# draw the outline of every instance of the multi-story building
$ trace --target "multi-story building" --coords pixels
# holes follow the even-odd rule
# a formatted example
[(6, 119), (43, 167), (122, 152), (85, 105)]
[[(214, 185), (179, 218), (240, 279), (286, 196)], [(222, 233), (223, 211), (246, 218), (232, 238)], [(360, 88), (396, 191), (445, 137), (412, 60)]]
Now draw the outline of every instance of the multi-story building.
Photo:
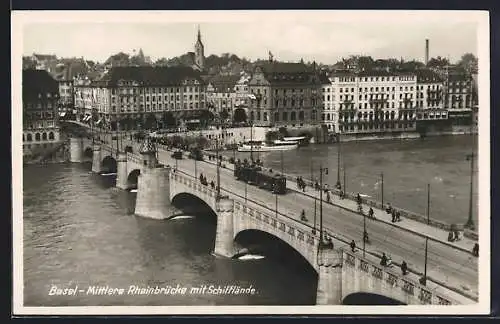
[(188, 122), (199, 117), (202, 111), (206, 109), (205, 86), (199, 72), (187, 67), (157, 67), (143, 66), (139, 67), (118, 67), (112, 68), (98, 81), (75, 83), (75, 104), (82, 115), (82, 120), (86, 122), (93, 119), (95, 123), (101, 123), (113, 130), (150, 128), (170, 126), (181, 120)]
[(395, 73), (384, 71), (364, 71), (357, 73), (335, 73), (331, 78), (335, 93), (334, 104), (338, 98), (339, 112), (339, 134), (360, 133), (415, 131), (416, 127), (415, 120), (416, 84), (416, 75), (411, 73)]
[(30, 59), (34, 62), (35, 68), (35, 69), (40, 70), (45, 70), (51, 73), (56, 69), (57, 61), (57, 56), (55, 55), (46, 55), (33, 53), (33, 54)]
[(320, 79), (322, 88), (323, 102), (323, 111), (321, 115), (321, 122), (324, 126), (328, 133), (336, 133), (338, 129), (338, 124), (337, 126), (338, 118), (338, 111), (335, 105), (334, 101), (335, 95), (334, 91), (335, 89), (333, 85), (332, 81), (325, 73), (320, 74)]
[(448, 111), (448, 116), (454, 125), (470, 125), (473, 118), (472, 109), (474, 105), (473, 98), (473, 77), (470, 73), (458, 67), (448, 67), (445, 73), (444, 84), (444, 106)]
[(240, 78), (239, 76), (229, 75), (217, 75), (210, 80), (206, 86), (207, 108), (217, 116), (223, 119), (228, 119), (232, 120), (233, 114), (237, 99), (236, 96), (236, 85)]
[[(233, 122), (241, 122), (245, 121), (237, 118), (247, 116), (248, 108), (250, 104), (250, 100), (249, 85), (248, 85), (251, 75), (244, 72), (240, 73), (240, 77), (235, 86), (235, 105), (233, 113)], [(238, 109), (240, 113), (239, 116), (235, 113)]]
[(270, 61), (256, 67), (249, 82), (249, 87), (251, 99), (249, 110), (249, 119), (254, 125), (269, 126), (296, 126), (315, 125), (319, 122), (319, 118), (322, 108), (321, 83), (317, 72), (315, 68), (308, 68), (304, 63), (281, 63), (274, 61)]
[(58, 84), (46, 70), (23, 70), (22, 86), (23, 124), (23, 156), (29, 156), (49, 148), (59, 142), (59, 129), (57, 123), (58, 118), (57, 111), (59, 96), (59, 89)]
[(443, 97), (443, 78), (437, 73), (431, 70), (425, 69), (416, 70), (417, 82), (417, 96), (416, 105), (417, 121), (438, 120), (444, 120), (448, 119), (448, 111), (444, 108)]

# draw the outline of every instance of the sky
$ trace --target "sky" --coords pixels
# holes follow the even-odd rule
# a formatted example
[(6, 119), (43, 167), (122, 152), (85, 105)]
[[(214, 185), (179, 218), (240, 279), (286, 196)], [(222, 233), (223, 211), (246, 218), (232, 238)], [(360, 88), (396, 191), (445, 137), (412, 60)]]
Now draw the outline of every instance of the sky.
[(144, 54), (155, 60), (162, 57), (169, 58), (193, 51), (198, 25), (200, 26), (206, 56), (213, 54), (231, 53), (254, 60), (267, 58), (269, 50), (279, 61), (315, 61), (330, 64), (350, 55), (370, 55), (375, 58), (398, 58), (424, 60), (426, 37), (430, 43), (430, 57), (449, 57), (452, 62), (458, 61), (464, 53), (478, 54), (478, 22), (481, 17), (474, 13), (413, 11), (398, 12), (366, 11), (320, 11), (205, 12), (158, 12), (142, 13), (134, 12), (125, 14), (121, 12), (70, 13), (63, 12), (33, 12), (15, 17), (22, 31), (23, 55), (40, 54), (55, 54), (59, 57), (82, 57), (103, 63), (110, 56), (119, 52), (132, 53), (142, 47)]

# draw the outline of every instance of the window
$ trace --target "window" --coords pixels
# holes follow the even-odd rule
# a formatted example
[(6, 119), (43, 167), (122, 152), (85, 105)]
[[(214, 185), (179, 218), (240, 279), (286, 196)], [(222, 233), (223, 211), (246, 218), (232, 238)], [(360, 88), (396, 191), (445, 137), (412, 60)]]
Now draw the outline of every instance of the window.
[(36, 141), (40, 141), (40, 133), (36, 133), (35, 135), (35, 139)]

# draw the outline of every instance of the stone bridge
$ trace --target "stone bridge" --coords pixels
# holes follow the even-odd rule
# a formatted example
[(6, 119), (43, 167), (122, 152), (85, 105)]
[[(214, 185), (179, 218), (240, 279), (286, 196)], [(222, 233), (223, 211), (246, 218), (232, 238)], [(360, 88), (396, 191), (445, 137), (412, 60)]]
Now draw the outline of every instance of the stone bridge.
[(109, 144), (92, 142), (80, 139), (71, 139), (71, 161), (80, 162), (86, 150), (92, 149), (92, 171), (98, 173), (117, 172), (116, 187), (123, 189), (137, 188), (135, 215), (162, 220), (169, 217), (169, 205), (178, 195), (187, 195), (196, 200), (200, 200), (212, 209), (217, 218), (217, 225), (214, 254), (231, 258), (237, 253), (234, 242), (238, 234), (248, 230), (265, 232), (282, 241), (300, 254), (317, 274), (318, 279), (317, 294), (317, 304), (328, 305), (342, 304), (345, 298), (355, 293), (367, 293), (381, 295), (409, 305), (428, 304), (438, 305), (467, 304), (476, 302), (447, 288), (428, 282), (426, 286), (419, 284), (418, 277), (410, 275), (403, 276), (401, 272), (378, 264), (378, 259), (368, 255), (363, 257), (360, 252), (353, 252), (345, 248), (348, 244), (335, 236), (333, 247), (322, 243), (317, 231), (314, 235), (309, 225), (277, 213), (268, 207), (246, 199), (235, 193), (224, 191), (218, 198), (216, 190), (202, 184), (193, 176), (171, 167), (159, 164), (152, 149), (143, 146), (140, 150), (140, 154), (119, 152)]

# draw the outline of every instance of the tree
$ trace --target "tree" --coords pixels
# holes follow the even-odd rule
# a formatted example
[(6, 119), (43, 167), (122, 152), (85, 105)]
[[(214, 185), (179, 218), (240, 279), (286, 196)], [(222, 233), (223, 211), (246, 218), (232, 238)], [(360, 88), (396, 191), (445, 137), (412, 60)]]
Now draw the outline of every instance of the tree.
[(228, 114), (227, 110), (223, 110), (219, 113), (221, 114), (219, 115), (221, 120), (226, 120), (229, 116), (229, 112)]
[(428, 61), (427, 66), (430, 67), (434, 67), (441, 68), (446, 66), (450, 64), (449, 63), (448, 59), (444, 58), (443, 58), (440, 56), (436, 57), (438, 58), (432, 58)]
[(148, 114), (145, 121), (145, 128), (148, 129), (152, 129), (156, 127), (157, 120), (155, 115), (153, 114)]
[(175, 118), (171, 112), (165, 112), (162, 117), (162, 120), (164, 124), (164, 126), (171, 127), (176, 125), (177, 123)]
[(458, 63), (458, 65), (465, 69), (467, 71), (469, 71), (477, 68), (478, 63), (478, 59), (471, 53), (467, 53), (463, 55)]
[(244, 109), (242, 108), (236, 108), (233, 115), (233, 121), (236, 123), (246, 122), (247, 120), (247, 115)]

